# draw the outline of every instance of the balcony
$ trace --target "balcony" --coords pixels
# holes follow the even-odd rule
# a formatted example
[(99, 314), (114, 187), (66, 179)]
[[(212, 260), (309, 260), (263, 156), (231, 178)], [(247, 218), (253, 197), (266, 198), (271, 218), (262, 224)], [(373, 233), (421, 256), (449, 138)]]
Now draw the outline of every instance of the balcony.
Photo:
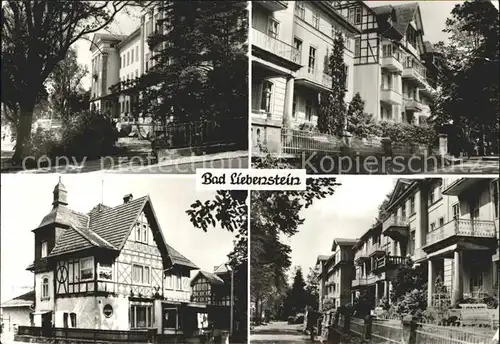
[[(485, 179), (473, 178), (460, 178), (447, 185), (443, 190), (443, 195), (454, 196), (458, 196), (464, 192), (464, 191), (469, 190), (477, 185), (485, 182)], [(488, 182), (486, 179), (486, 183)]]
[(389, 256), (387, 255), (377, 259), (373, 272), (377, 273), (390, 271), (393, 270), (406, 263), (407, 259), (406, 257), (396, 256)]
[(426, 77), (426, 72), (425, 67), (419, 65), (413, 64), (405, 64), (404, 66), (402, 75), (403, 79), (406, 79), (415, 83), (419, 86), (424, 88), (427, 84)]
[(297, 73), (295, 82), (296, 84), (311, 88), (317, 91), (331, 90), (332, 86), (332, 77), (324, 73), (321, 70), (317, 69), (310, 71), (308, 67), (304, 65), (304, 67), (300, 69)]
[(381, 67), (395, 73), (401, 73), (403, 70), (403, 64), (400, 62), (401, 58), (401, 53), (397, 52), (390, 54), (385, 54), (382, 56), (381, 63)]
[(481, 240), (488, 239), (496, 239), (496, 230), (494, 221), (484, 220), (458, 219), (454, 219), (441, 227), (431, 232), (426, 235), (426, 245), (425, 249), (436, 244), (447, 241), (451, 241), (448, 239), (469, 239), (468, 242), (471, 239), (477, 239)]
[(368, 257), (377, 256), (385, 255), (386, 253), (385, 249), (382, 246), (378, 245), (372, 245), (368, 250)]
[(393, 90), (389, 88), (381, 88), (381, 96), (380, 101), (386, 103), (390, 105), (394, 105), (401, 104), (401, 100), (402, 100), (401, 94), (400, 94)]
[(418, 101), (414, 99), (404, 99), (404, 105), (405, 111), (418, 112), (422, 111), (423, 109), (423, 108), (422, 104)]
[(368, 252), (365, 247), (364, 249), (360, 250), (355, 252), (354, 259), (355, 264), (358, 265), (362, 264), (365, 261), (369, 259), (368, 254)]
[(409, 227), (406, 221), (406, 218), (398, 216), (393, 215), (388, 218), (383, 222), (382, 233), (386, 236), (388, 236), (393, 239), (397, 241), (403, 241), (407, 239), (409, 231)]
[(276, 11), (284, 10), (288, 8), (288, 4), (287, 1), (255, 1), (256, 4), (260, 4), (263, 7), (273, 12)]
[(300, 56), (300, 51), (291, 45), (267, 34), (252, 27), (252, 45), (262, 50), (270, 53), (277, 57), (297, 65), (300, 65), (301, 61)]
[(375, 283), (380, 280), (381, 280), (385, 279), (385, 276), (379, 276), (375, 275), (372, 273), (368, 273), (368, 275), (366, 276), (356, 276), (356, 278), (351, 281), (351, 284), (352, 288), (356, 288), (373, 285)]

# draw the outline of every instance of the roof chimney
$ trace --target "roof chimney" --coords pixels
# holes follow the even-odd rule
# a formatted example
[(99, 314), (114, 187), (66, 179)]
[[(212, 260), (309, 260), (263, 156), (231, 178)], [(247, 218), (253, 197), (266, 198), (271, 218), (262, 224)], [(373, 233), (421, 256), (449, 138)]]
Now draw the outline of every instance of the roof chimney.
[(124, 204), (128, 203), (133, 199), (133, 195), (132, 194), (128, 194), (123, 197)]

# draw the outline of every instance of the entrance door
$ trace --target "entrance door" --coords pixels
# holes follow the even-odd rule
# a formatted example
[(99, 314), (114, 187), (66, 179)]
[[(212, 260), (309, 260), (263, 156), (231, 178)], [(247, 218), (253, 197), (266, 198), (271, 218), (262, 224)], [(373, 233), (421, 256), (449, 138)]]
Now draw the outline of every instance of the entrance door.
[(178, 312), (177, 308), (173, 308), (163, 307), (162, 312), (162, 329), (165, 334), (165, 330), (177, 330), (178, 328)]
[(45, 336), (51, 336), (52, 322), (52, 312), (48, 312), (44, 314), (42, 314), (42, 332), (43, 332)]

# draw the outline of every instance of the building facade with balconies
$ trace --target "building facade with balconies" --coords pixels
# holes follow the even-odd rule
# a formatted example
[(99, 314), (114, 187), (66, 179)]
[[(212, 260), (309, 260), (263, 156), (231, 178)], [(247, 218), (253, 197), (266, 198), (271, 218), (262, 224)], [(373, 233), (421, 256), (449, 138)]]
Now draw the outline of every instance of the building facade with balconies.
[[(391, 251), (402, 257), (411, 257), (412, 261), (426, 266), (428, 273), (428, 305), (432, 306), (437, 298), (448, 298), (453, 305), (463, 298), (473, 298), (480, 299), (486, 295), (498, 293), (498, 224), (499, 202), (498, 179), (474, 179), (468, 178), (446, 179), (399, 180), (385, 209), (386, 213), (382, 226), (383, 235), (391, 238)], [(438, 276), (445, 288), (445, 295), (436, 295), (435, 290), (435, 283)]]
[(321, 311), (327, 304), (331, 307), (336, 308), (348, 304), (351, 300), (351, 282), (353, 278), (354, 271), (353, 266), (354, 257), (352, 248), (358, 241), (353, 239), (336, 238), (333, 242), (330, 256), (318, 256), (317, 265), (320, 269), (320, 291), (319, 295)]
[(426, 69), (420, 55), (424, 54), (423, 28), (421, 14), (417, 3), (371, 7), (359, 1), (333, 1), (334, 7), (355, 24), (361, 32), (355, 39), (354, 80), (354, 93), (359, 92), (365, 103), (365, 112), (372, 114), (376, 122), (381, 120), (419, 124), (424, 122), (426, 117), (430, 116), (428, 88), (430, 88), (426, 76)]
[(154, 7), (142, 15), (139, 27), (127, 36), (95, 33), (90, 48), (92, 54), (91, 73), (91, 108), (111, 115), (115, 118), (130, 119), (134, 102), (138, 101), (139, 97), (137, 93), (126, 93), (127, 83), (138, 78), (147, 72), (154, 64), (152, 57), (154, 53), (150, 48), (147, 42), (148, 37), (156, 30), (162, 29), (159, 21), (163, 18), (163, 14), (159, 7)]
[(344, 17), (339, 14), (329, 2), (295, 1), (254, 1), (252, 5), (252, 28), (251, 33), (252, 55), (252, 92), (251, 96), (253, 144), (266, 143), (270, 151), (274, 142), (279, 142), (282, 127), (297, 127), (304, 123), (315, 125), (317, 121), (319, 92), (331, 89), (332, 79), (327, 72), (328, 59), (333, 50), (333, 38), (336, 32), (342, 31), (345, 41), (344, 61), (347, 73), (347, 86), (346, 101), (350, 101), (353, 95), (354, 37), (359, 31)]
[(390, 290), (390, 285), (389, 278), (401, 260), (395, 249), (391, 238), (382, 235), (382, 225), (378, 224), (364, 233), (356, 244), (352, 247), (354, 254), (355, 273), (352, 279), (352, 299), (358, 296), (361, 292), (366, 291), (373, 297), (374, 304), (378, 304), (379, 300), (383, 298), (388, 298)]

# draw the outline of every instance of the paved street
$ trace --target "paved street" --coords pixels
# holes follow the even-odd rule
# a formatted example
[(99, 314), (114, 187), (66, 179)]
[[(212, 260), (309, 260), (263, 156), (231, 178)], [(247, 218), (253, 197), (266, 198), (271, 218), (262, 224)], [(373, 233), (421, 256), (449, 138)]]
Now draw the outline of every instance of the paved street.
[[(303, 325), (289, 325), (285, 322), (273, 322), (269, 324), (255, 327), (251, 332), (250, 341), (252, 344), (256, 343), (269, 344), (297, 344), (304, 343), (310, 344), (312, 343), (308, 336), (299, 331), (303, 328)], [(363, 342), (359, 339), (342, 337), (344, 338), (339, 337), (328, 343), (331, 344), (360, 344)], [(316, 337), (315, 343), (320, 343), (319, 337)]]

